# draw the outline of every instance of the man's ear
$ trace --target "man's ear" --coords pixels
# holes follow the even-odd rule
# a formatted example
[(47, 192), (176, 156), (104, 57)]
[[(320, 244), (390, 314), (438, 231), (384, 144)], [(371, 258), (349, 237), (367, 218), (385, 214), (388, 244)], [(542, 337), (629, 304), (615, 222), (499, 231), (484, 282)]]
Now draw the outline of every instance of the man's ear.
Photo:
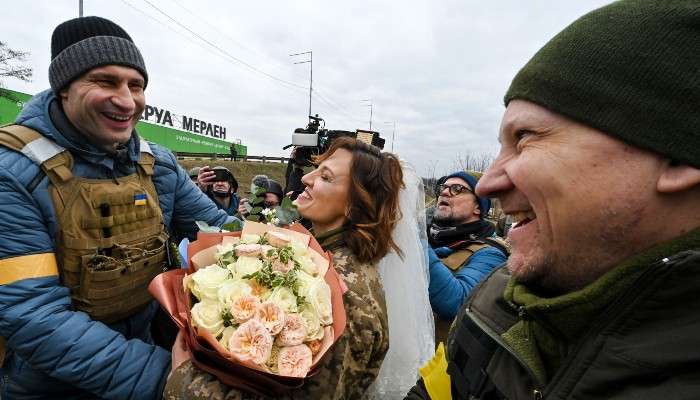
[(657, 181), (657, 191), (664, 193), (672, 193), (690, 189), (699, 184), (700, 184), (700, 169), (686, 164), (679, 164), (668, 160), (662, 172)]

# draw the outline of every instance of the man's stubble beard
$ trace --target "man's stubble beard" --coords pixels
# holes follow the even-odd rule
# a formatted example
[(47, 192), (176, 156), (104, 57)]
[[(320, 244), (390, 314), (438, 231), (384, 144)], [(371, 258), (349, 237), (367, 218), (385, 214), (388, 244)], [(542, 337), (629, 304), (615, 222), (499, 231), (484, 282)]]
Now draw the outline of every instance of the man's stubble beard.
[[(532, 260), (522, 260), (523, 265), (519, 269), (527, 272), (517, 277), (517, 281), (525, 284), (533, 290), (550, 295), (559, 295), (569, 293), (584, 288), (612, 269), (625, 259), (633, 255), (635, 251), (631, 251), (630, 240), (623, 233), (636, 228), (636, 216), (643, 215), (644, 205), (631, 203), (616, 210), (611, 208), (602, 209), (593, 228), (589, 228), (587, 233), (580, 236), (577, 243), (589, 243), (588, 247), (578, 247), (570, 246), (577, 251), (570, 251), (566, 254), (544, 254)], [(510, 269), (511, 258), (506, 262)]]

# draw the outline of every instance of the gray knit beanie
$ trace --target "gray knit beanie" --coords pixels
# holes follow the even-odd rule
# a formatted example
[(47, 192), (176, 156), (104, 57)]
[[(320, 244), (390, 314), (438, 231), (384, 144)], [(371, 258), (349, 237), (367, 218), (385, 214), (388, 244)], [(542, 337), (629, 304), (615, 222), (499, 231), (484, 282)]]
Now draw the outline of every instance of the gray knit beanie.
[(100, 17), (93, 16), (77, 18), (63, 22), (54, 29), (51, 42), (52, 59), (49, 69), (49, 79), (52, 90), (57, 94), (73, 81), (92, 69), (103, 65), (121, 65), (133, 68), (140, 72), (147, 84), (148, 78), (144, 61), (141, 54), (129, 35), (119, 25)]

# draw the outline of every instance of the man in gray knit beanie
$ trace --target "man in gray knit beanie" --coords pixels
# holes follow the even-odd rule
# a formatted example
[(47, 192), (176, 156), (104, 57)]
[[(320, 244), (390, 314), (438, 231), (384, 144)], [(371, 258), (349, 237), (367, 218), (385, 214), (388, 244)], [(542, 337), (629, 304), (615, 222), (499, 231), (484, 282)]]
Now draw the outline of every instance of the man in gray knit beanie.
[(170, 350), (177, 330), (159, 312), (159, 306), (148, 292), (148, 285), (155, 276), (178, 265), (170, 250), (171, 238), (196, 237), (198, 220), (215, 227), (238, 220), (219, 209), (194, 185), (168, 149), (142, 139), (135, 128), (144, 109), (148, 76), (143, 58), (129, 35), (119, 25), (97, 16), (68, 20), (57, 27), (52, 36), (52, 59), (48, 73), (51, 88), (39, 93), (26, 102), (14, 125), (0, 126), (0, 364), (2, 368), (0, 395), (4, 399), (160, 399), (172, 364)]
[(145, 97), (144, 92), (148, 79), (145, 64), (140, 52), (128, 34), (118, 25), (106, 19), (93, 16), (73, 19), (58, 25), (53, 33), (51, 42), (52, 60), (49, 69), (49, 80), (53, 91), (61, 101), (62, 110), (70, 123), (95, 146), (111, 153), (115, 151), (116, 147), (127, 142), (145, 107)]

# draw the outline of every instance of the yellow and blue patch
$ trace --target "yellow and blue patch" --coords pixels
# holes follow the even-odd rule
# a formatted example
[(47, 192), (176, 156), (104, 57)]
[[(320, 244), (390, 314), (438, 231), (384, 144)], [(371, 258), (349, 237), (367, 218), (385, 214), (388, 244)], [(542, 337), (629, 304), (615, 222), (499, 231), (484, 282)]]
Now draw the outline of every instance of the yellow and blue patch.
[(147, 203), (147, 197), (145, 193), (136, 193), (138, 194), (134, 194), (134, 205), (139, 206), (146, 205)]

